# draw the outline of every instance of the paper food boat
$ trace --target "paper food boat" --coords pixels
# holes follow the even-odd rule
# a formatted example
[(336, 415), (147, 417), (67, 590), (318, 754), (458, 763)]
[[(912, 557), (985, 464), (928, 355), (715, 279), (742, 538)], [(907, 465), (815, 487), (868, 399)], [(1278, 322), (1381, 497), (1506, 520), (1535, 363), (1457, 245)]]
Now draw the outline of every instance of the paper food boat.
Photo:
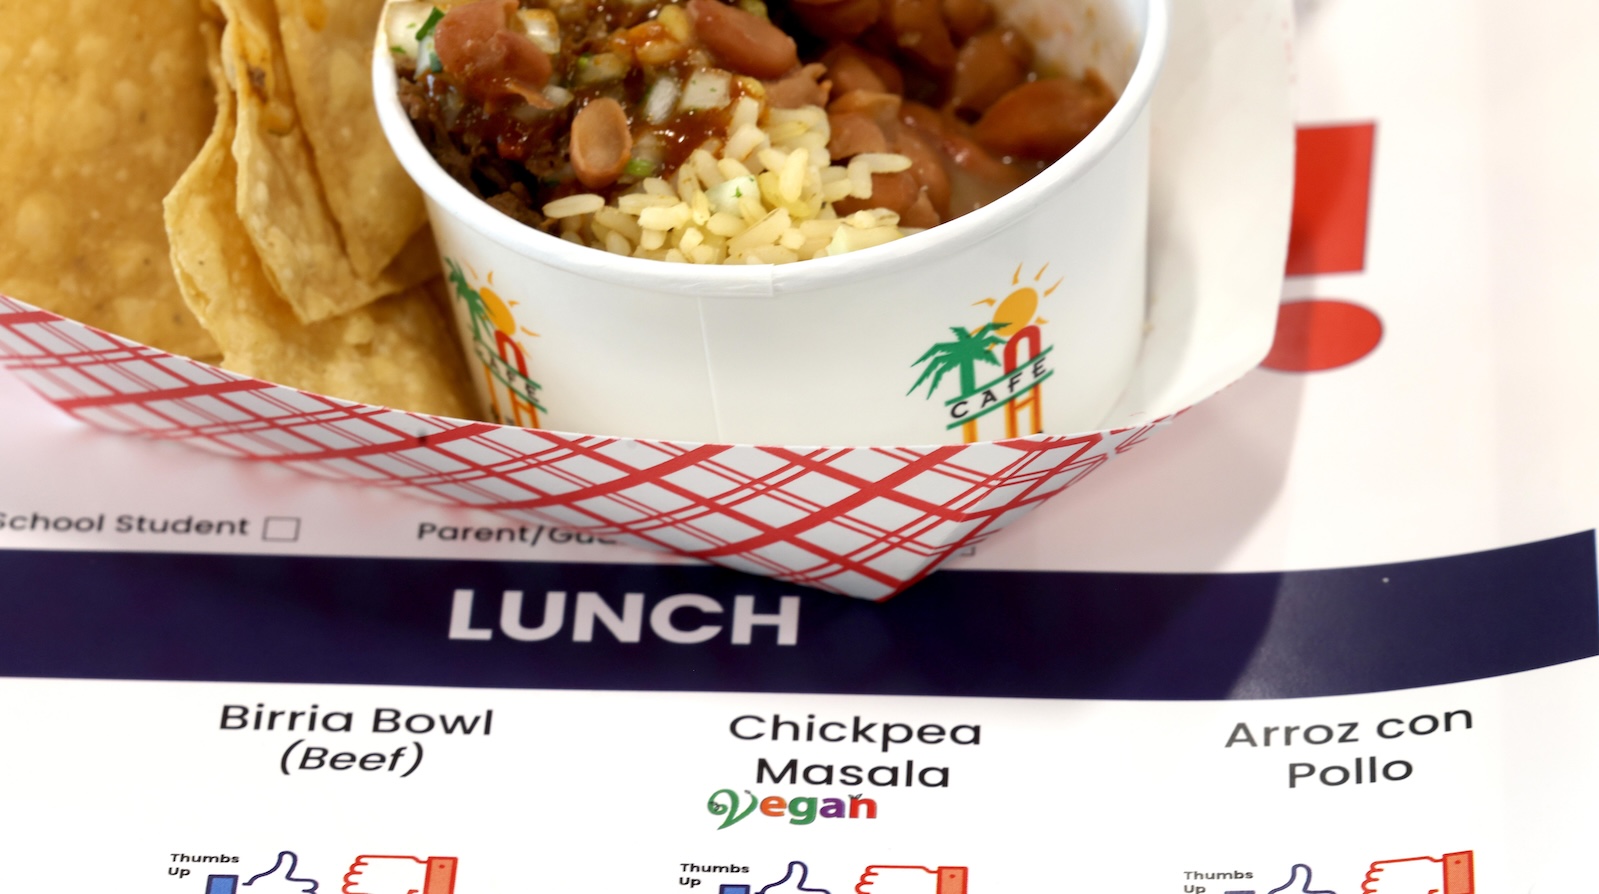
[(1293, 169), (1290, 87), (1292, 11), (1287, 0), (1230, 0), (1176, 6), (1165, 74), (1153, 104), (1148, 336), (1132, 382), (1103, 431), (958, 445), (837, 447), (707, 444), (561, 433), (434, 417), (345, 402), (239, 376), (105, 334), (11, 299), (0, 298), (0, 361), (66, 413), (102, 429), (188, 443), (222, 455), (281, 465), (320, 477), (406, 493), (438, 504), (492, 511), (513, 519), (555, 524), (636, 546), (668, 551), (792, 583), (868, 599), (886, 599), (930, 573), (957, 551), (992, 535), (1143, 440), (1175, 415), (1232, 382), (1256, 365), (1270, 347), (1286, 251)]

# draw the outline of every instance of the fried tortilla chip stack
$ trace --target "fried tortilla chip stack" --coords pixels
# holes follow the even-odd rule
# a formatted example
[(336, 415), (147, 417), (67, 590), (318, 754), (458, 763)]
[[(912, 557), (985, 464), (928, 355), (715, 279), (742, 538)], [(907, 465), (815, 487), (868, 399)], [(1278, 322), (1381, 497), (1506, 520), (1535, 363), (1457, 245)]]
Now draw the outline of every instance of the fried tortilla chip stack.
[(219, 4), (158, 0), (112, 5), (73, 1), (20, 10), (0, 37), (0, 66), (10, 87), (0, 98), (0, 113), (8, 122), (0, 167), (0, 215), (12, 229), (0, 243), (0, 291), (164, 350), (219, 362), (224, 368), (303, 389), (368, 403), (451, 416), (478, 415), (453, 331), (443, 315), (438, 268), (420, 196), (394, 159), (379, 129), (365, 74), (383, 0), (220, 0)]
[(199, 358), (215, 358), (219, 349), (184, 305), (169, 260), (160, 200), (198, 152), (210, 128), (212, 112), (198, 7), (185, 2), (101, 3), (86, 0), (6, 4), (6, 26), (0, 32), (0, 198), (0, 291), (152, 346)]

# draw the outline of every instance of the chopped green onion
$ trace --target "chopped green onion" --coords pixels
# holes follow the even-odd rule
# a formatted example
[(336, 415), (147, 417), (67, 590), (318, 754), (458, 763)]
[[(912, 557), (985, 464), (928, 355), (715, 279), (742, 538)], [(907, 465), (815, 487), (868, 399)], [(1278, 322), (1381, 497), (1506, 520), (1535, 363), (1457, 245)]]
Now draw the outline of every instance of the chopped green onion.
[(646, 158), (633, 158), (624, 166), (624, 175), (636, 178), (643, 178), (651, 176), (658, 170), (659, 163), (652, 159)]
[(416, 35), (418, 42), (424, 40), (431, 35), (438, 23), (444, 18), (445, 14), (435, 6)]

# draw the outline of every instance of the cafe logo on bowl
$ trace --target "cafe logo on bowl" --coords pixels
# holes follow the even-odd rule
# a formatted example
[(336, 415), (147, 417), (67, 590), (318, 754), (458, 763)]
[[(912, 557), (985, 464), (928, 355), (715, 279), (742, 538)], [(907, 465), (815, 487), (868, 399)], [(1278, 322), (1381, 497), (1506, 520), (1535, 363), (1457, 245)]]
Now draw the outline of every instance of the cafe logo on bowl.
[(541, 386), (529, 377), (527, 358), (517, 336), (537, 337), (537, 333), (518, 328), (510, 308), (492, 287), (493, 277), (491, 272), (486, 285), (475, 289), (460, 264), (446, 257), (449, 281), (457, 298), (463, 303), (471, 321), (472, 351), (481, 368), (495, 421), (501, 424), (532, 428), (539, 428), (540, 414), (547, 412), (536, 397)]
[[(1042, 433), (1042, 383), (1054, 373), (1048, 365), (1053, 346), (1044, 346), (1041, 326), (1049, 322), (1038, 314), (1041, 299), (1054, 293), (1063, 280), (1057, 280), (1040, 294), (1035, 284), (1041, 282), (1048, 267), (1047, 263), (1032, 277), (1033, 286), (1021, 285), (1023, 264), (1012, 274), (1012, 291), (1002, 300), (987, 297), (971, 305), (993, 308), (991, 320), (972, 329), (961, 326), (949, 327), (954, 338), (934, 344), (912, 365), (923, 369), (907, 394), (912, 394), (926, 384), (926, 400), (942, 396), (947, 430), (961, 428), (966, 444), (985, 440), (979, 432), (1010, 438)], [(955, 374), (949, 386), (941, 388), (950, 372)], [(1003, 430), (995, 429), (995, 423), (1003, 419)]]

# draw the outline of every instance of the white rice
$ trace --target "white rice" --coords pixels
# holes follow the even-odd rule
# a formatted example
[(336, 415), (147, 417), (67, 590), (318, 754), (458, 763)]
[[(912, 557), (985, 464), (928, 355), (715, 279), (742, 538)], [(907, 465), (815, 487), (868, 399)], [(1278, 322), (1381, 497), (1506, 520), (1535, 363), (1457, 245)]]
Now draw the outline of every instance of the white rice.
[(713, 264), (775, 264), (831, 256), (889, 242), (904, 236), (897, 214), (882, 208), (854, 213), (841, 220), (832, 204), (845, 198), (870, 199), (873, 174), (902, 172), (912, 167), (909, 157), (887, 153), (860, 154), (845, 165), (833, 165), (826, 148), (831, 135), (826, 114), (819, 106), (769, 110), (749, 95), (735, 104), (726, 142), (696, 149), (670, 179), (648, 177), (610, 206), (597, 194), (572, 195), (548, 203), (543, 209), (545, 216), (559, 222), (561, 238), (621, 255), (680, 263)]

